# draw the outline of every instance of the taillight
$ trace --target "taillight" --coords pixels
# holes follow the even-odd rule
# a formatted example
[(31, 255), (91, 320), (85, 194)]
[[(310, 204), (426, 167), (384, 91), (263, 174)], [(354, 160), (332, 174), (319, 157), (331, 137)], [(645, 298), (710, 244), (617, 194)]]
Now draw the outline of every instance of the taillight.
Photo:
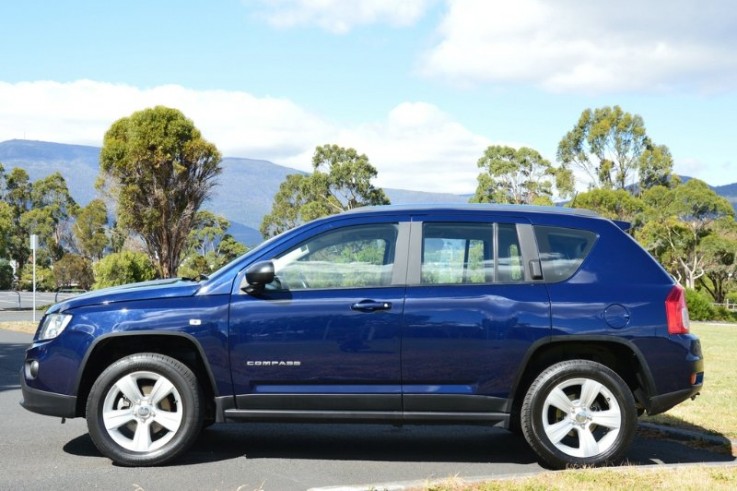
[(688, 311), (685, 299), (685, 295), (684, 288), (679, 285), (675, 285), (669, 293), (665, 302), (668, 330), (668, 334), (688, 334), (690, 327), (690, 323)]

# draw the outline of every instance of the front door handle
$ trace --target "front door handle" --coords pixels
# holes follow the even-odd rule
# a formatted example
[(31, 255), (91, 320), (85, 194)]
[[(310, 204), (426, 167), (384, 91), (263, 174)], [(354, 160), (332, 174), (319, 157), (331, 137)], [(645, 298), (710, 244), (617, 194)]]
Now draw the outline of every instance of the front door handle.
[(390, 310), (392, 306), (391, 302), (368, 300), (363, 300), (355, 303), (351, 306), (351, 310), (363, 312), (373, 312), (383, 310)]

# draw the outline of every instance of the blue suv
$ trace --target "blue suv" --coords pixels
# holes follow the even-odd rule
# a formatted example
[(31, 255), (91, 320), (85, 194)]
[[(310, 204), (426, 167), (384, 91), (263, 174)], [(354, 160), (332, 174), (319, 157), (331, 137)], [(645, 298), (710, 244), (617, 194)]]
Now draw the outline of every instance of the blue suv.
[(581, 210), (519, 206), (465, 205), (457, 206), (394, 206), (365, 208), (313, 221), (265, 242), (207, 278), (160, 280), (92, 292), (52, 306), (42, 319), (21, 371), (23, 406), (33, 412), (65, 418), (86, 417), (91, 437), (101, 453), (123, 466), (159, 465), (183, 454), (206, 424), (237, 421), (489, 424), (522, 433), (543, 464), (553, 468), (609, 463), (622, 458), (633, 438), (639, 414), (662, 412), (700, 392), (703, 379), (703, 360), (698, 339), (690, 333), (684, 293), (663, 268), (624, 231), (628, 226)]

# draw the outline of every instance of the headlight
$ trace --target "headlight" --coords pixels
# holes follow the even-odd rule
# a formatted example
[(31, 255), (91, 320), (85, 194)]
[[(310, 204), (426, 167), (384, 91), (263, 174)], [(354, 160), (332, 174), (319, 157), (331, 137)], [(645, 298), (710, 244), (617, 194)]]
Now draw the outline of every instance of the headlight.
[(47, 314), (44, 319), (41, 326), (38, 337), (39, 340), (46, 340), (55, 338), (61, 334), (72, 319), (72, 315), (64, 314)]

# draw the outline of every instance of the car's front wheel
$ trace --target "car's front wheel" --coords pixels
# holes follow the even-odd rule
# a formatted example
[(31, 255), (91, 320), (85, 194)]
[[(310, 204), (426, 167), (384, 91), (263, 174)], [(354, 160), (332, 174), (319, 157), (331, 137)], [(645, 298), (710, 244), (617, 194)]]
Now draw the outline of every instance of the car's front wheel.
[(202, 427), (204, 415), (203, 396), (195, 374), (184, 364), (168, 356), (152, 353), (139, 353), (122, 358), (103, 371), (92, 387), (87, 402), (86, 415), (90, 436), (100, 452), (118, 464), (129, 466), (146, 466), (162, 464), (177, 457), (189, 447), (197, 437)]
[(628, 448), (634, 436), (637, 418), (634, 400), (631, 391), (619, 375), (604, 365), (586, 360), (572, 360), (558, 363), (546, 369), (537, 377), (528, 390), (521, 409), (521, 425), (525, 438), (544, 464), (556, 469), (572, 466), (597, 465), (620, 460)]

